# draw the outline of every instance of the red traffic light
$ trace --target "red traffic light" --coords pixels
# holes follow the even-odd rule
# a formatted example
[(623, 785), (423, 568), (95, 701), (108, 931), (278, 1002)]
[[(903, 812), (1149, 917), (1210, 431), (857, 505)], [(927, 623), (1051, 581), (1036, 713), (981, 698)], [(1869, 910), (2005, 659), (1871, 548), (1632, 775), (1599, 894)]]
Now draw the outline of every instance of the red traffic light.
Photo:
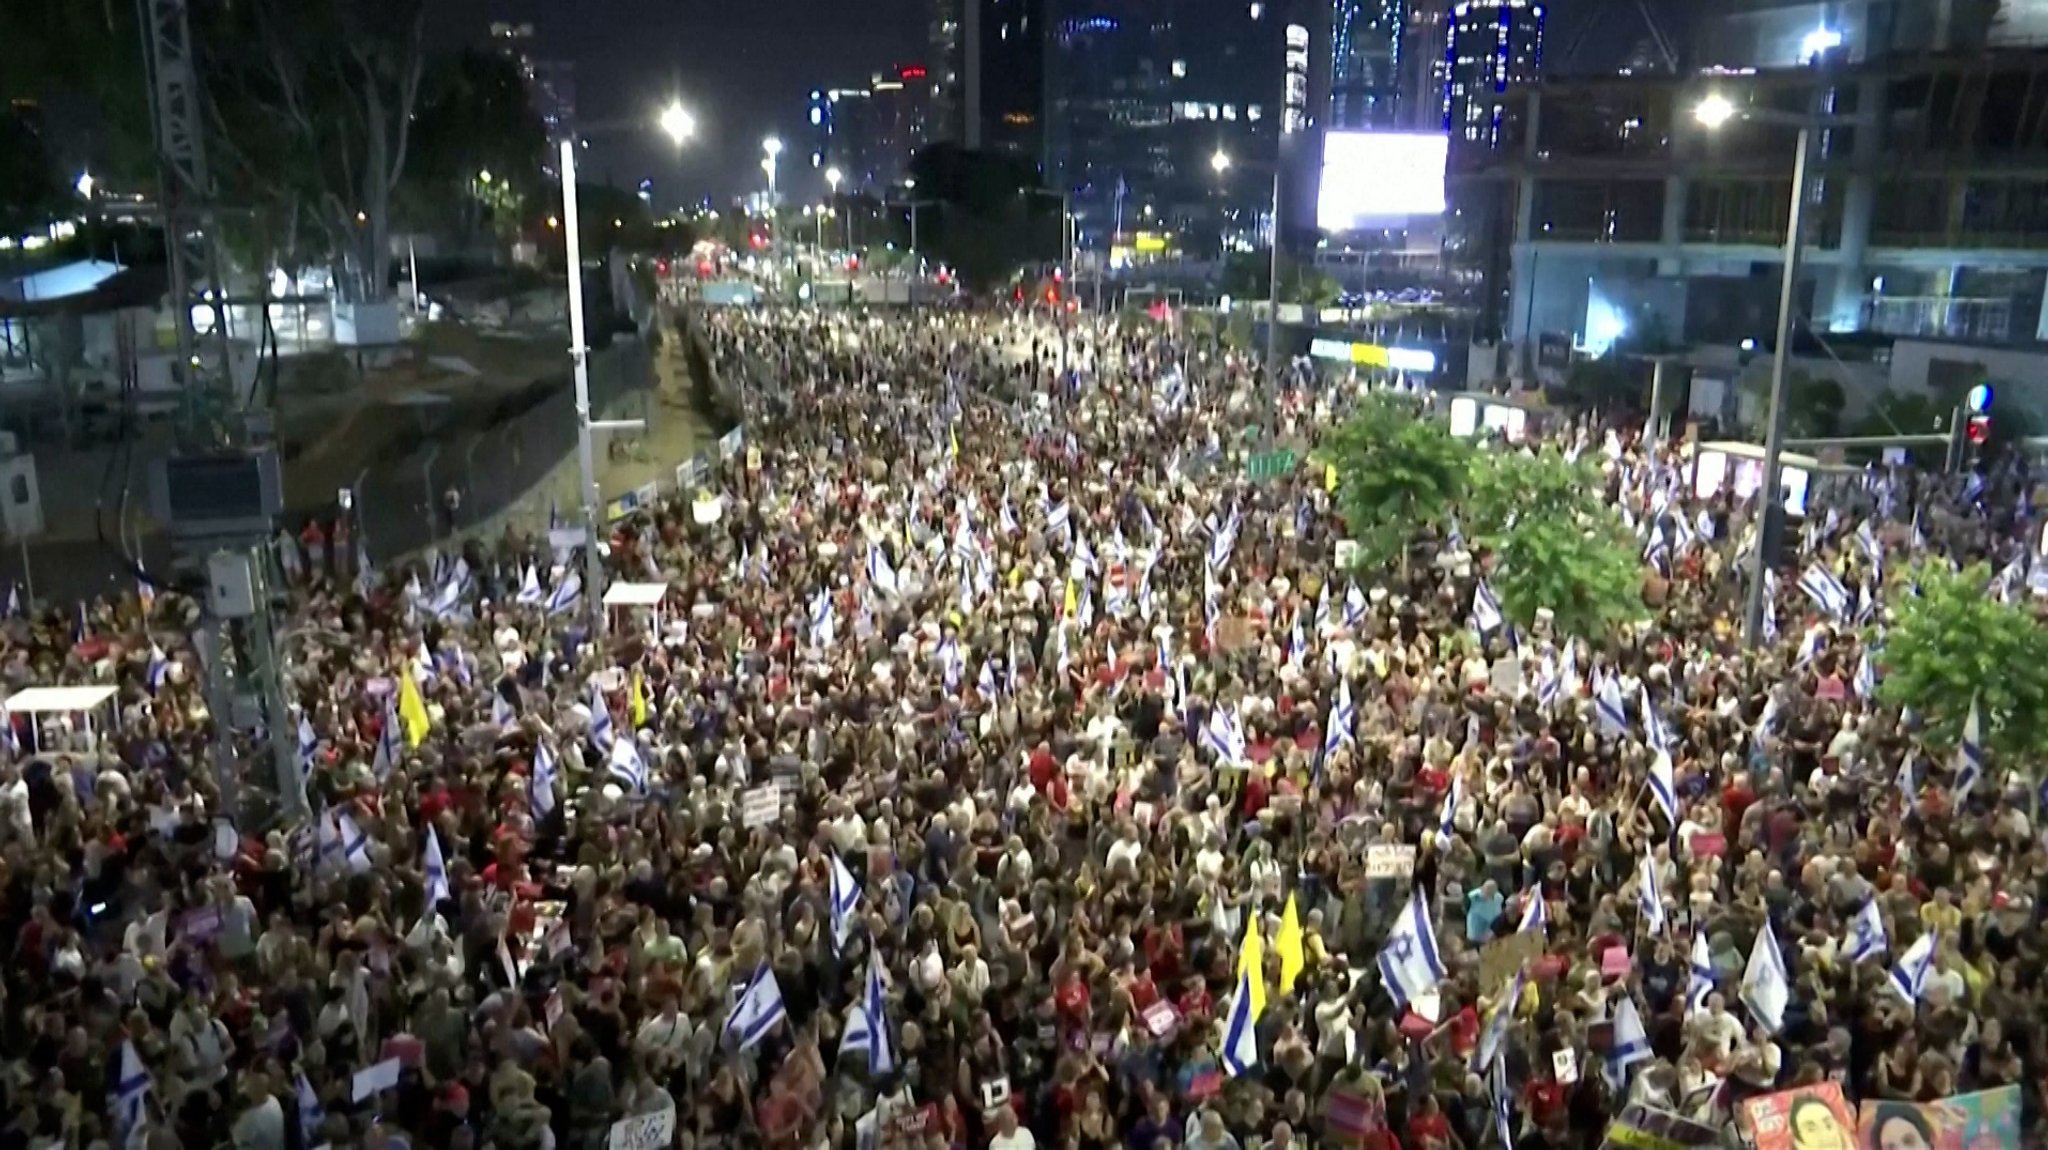
[(1991, 421), (1989, 415), (1977, 414), (1969, 417), (1965, 431), (1967, 440), (1971, 445), (1982, 446), (1988, 443), (1991, 431)]
[(1057, 288), (1048, 288), (1045, 294), (1045, 298), (1048, 303), (1058, 303), (1059, 295)]

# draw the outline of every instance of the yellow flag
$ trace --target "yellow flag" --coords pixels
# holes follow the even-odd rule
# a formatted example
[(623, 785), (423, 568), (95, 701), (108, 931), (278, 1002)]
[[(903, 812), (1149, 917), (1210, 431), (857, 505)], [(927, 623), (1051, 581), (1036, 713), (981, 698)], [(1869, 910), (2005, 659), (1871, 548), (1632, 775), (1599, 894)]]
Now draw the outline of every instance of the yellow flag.
[(1324, 484), (1326, 492), (1334, 492), (1338, 485), (1338, 476), (1336, 468), (1331, 464), (1326, 464), (1324, 470)]
[(631, 721), (636, 728), (646, 725), (648, 714), (648, 702), (641, 669), (635, 666), (631, 686), (630, 711)]
[(1079, 585), (1077, 580), (1070, 576), (1066, 585), (1064, 601), (1064, 617), (1070, 619), (1077, 616), (1079, 607)]
[(949, 433), (948, 454), (950, 458), (957, 459), (960, 453), (959, 444), (957, 436), (957, 428), (953, 428), (949, 427)]
[(415, 748), (423, 741), (430, 727), (430, 719), (418, 687), (414, 664), (409, 664), (400, 671), (398, 715), (408, 747)]
[(1263, 940), (1259, 930), (1256, 909), (1246, 908), (1245, 932), (1237, 965), (1237, 974), (1247, 980), (1250, 994), (1249, 1016), (1255, 1021), (1261, 1016), (1266, 1000), (1265, 982), (1263, 975)]
[(1297, 909), (1295, 896), (1290, 892), (1285, 905), (1281, 926), (1273, 947), (1280, 962), (1280, 983), (1283, 993), (1291, 993), (1299, 976), (1305, 968), (1304, 937)]

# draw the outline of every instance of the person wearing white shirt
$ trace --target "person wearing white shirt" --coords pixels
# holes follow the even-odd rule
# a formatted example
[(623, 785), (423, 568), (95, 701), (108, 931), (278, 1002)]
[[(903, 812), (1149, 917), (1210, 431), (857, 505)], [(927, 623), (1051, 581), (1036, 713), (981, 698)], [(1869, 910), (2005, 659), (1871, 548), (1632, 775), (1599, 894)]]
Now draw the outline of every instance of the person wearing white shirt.
[(996, 1112), (996, 1123), (997, 1131), (990, 1140), (990, 1150), (1036, 1150), (1036, 1140), (1031, 1131), (1019, 1126), (1014, 1111), (1007, 1106)]
[(641, 1024), (633, 1038), (633, 1049), (658, 1075), (666, 1073), (680, 1064), (693, 1033), (693, 1027), (689, 1018), (680, 1012), (671, 1000), (660, 1013)]
[(972, 1003), (980, 1003), (990, 984), (990, 973), (986, 962), (979, 958), (976, 947), (970, 943), (962, 948), (960, 961), (955, 965), (951, 973), (951, 981), (955, 990)]
[(1715, 993), (1708, 996), (1707, 1009), (1687, 1020), (1684, 1027), (1690, 1037), (1697, 1040), (1713, 1053), (1715, 1059), (1725, 1060), (1742, 1034), (1741, 1022), (1727, 1011), (1725, 1000), (1721, 994)]

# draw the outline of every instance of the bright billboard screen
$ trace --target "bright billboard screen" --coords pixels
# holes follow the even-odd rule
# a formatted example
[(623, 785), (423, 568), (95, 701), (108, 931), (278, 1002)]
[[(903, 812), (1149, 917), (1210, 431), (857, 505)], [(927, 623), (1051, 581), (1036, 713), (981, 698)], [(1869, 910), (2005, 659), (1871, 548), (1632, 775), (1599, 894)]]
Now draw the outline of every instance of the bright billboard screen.
[(1448, 150), (1448, 137), (1441, 133), (1331, 132), (1326, 135), (1318, 195), (1318, 228), (1333, 231), (1403, 226), (1411, 217), (1440, 215), (1446, 207), (1445, 178)]

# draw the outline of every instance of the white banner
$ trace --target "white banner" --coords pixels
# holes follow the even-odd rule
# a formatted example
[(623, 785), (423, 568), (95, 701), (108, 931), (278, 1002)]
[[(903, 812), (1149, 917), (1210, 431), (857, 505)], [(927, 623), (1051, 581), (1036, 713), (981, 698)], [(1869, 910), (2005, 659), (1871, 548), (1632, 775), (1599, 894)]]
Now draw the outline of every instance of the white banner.
[(609, 1150), (669, 1150), (675, 1139), (676, 1117), (675, 1106), (671, 1105), (656, 1113), (625, 1118), (613, 1124), (610, 1131), (608, 1144)]

